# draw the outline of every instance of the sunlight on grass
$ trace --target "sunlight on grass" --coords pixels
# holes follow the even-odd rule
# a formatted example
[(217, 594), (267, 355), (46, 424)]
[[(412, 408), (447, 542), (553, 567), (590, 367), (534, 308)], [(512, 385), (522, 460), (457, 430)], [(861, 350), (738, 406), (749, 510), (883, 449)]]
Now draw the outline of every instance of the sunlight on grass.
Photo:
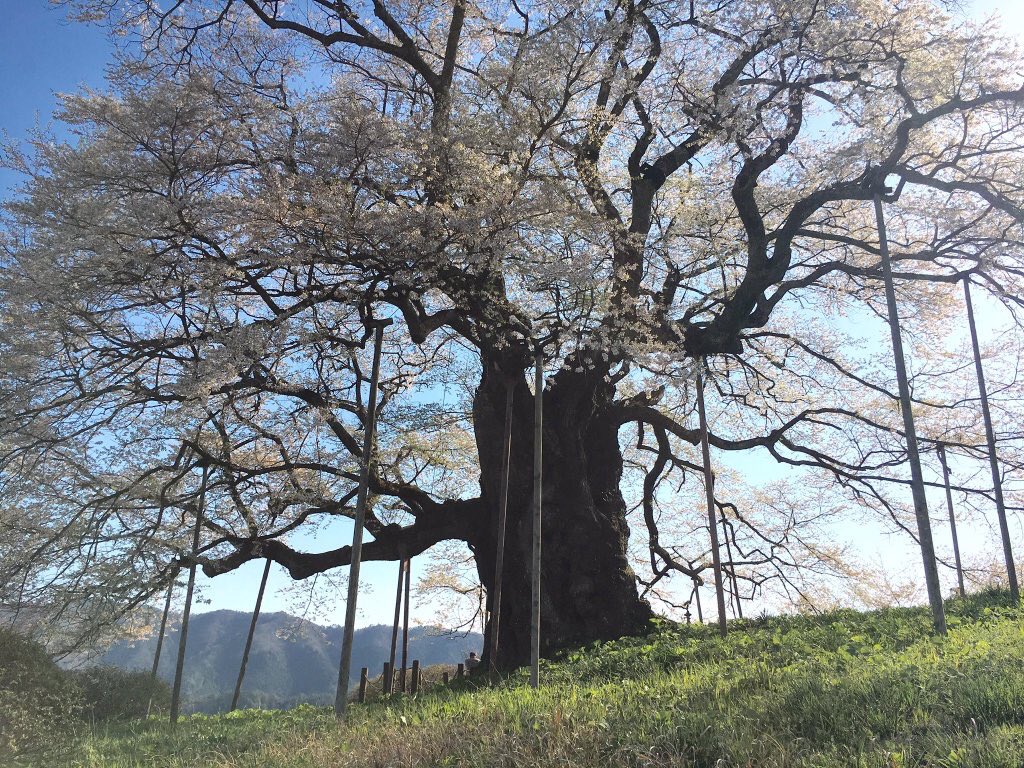
[(930, 636), (925, 611), (900, 609), (861, 614), (847, 610), (819, 617), (780, 617), (734, 622), (730, 636), (722, 641), (711, 627), (657, 624), (649, 635), (582, 649), (544, 667), (542, 688), (531, 691), (520, 673), (494, 687), (435, 688), (416, 697), (396, 697), (353, 709), (348, 723), (339, 727), (328, 709), (305, 707), (283, 712), (244, 711), (225, 716), (191, 716), (173, 733), (156, 721), (106, 727), (89, 735), (67, 766), (98, 768), (213, 766), (303, 768), (318, 766), (810, 766), (1019, 768), (1024, 748), (1024, 612), (1008, 607), (1002, 595), (988, 594), (949, 604), (951, 632), (945, 641)]

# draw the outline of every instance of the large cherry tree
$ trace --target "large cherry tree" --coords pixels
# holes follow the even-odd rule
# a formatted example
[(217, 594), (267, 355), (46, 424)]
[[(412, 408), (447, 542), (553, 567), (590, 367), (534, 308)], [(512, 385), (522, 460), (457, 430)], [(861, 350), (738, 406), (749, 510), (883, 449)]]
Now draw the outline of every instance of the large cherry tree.
[[(5, 488), (30, 508), (21, 558), (7, 557), (23, 584), (134, 605), (195, 556), (211, 577), (268, 557), (302, 580), (349, 564), (348, 546), (298, 547), (293, 535), (353, 511), (367, 389), (370, 327), (389, 318), (365, 558), (398, 561), (451, 539), (469, 545), (484, 589), (492, 587), (506, 397), (512, 397), (512, 448), (499, 657), (505, 667), (527, 659), (534, 397), (544, 398), (543, 652), (644, 630), (652, 611), (643, 594), (672, 575), (701, 580), (709, 570), (705, 530), (675, 542), (659, 525), (673, 483), (700, 476), (691, 379), (707, 374), (712, 401), (711, 444), (720, 451), (759, 451), (773, 462), (812, 469), (850, 498), (891, 511), (905, 458), (888, 370), (843, 345), (847, 314), (884, 312), (871, 199), (886, 194), (902, 303), (911, 327), (947, 317), (934, 292), (967, 276), (1016, 313), (1020, 300), (1024, 94), (1012, 45), (945, 15), (929, 0), (531, 0), (522, 2), (198, 0), (160, 4), (129, 0), (78, 0), (65, 4), (78, 16), (122, 26), (134, 42), (103, 92), (66, 96), (60, 114), (75, 138), (7, 149), (6, 162), (27, 174), (22, 193), (6, 205), (0, 303)], [(754, 519), (719, 487), (748, 583), (789, 578), (814, 556), (797, 531), (815, 515), (789, 508), (780, 522)], [(964, 407), (920, 397), (950, 432), (970, 417)], [(548, 380), (542, 395), (532, 391), (530, 366), (540, 346)], [(631, 523), (643, 533), (644, 572), (630, 558)], [(188, 528), (202, 509), (203, 535), (199, 555), (190, 552)]]

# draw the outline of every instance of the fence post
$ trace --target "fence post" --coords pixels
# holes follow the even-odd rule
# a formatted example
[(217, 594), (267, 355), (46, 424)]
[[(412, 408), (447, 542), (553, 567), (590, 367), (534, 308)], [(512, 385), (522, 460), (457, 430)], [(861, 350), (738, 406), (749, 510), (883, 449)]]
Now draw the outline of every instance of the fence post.
[(412, 660), (410, 693), (415, 696), (418, 691), (420, 679), (420, 664), (419, 660)]
[(463, 663), (459, 663), (457, 666), (456, 679), (460, 680), (464, 678), (465, 669)]
[(359, 703), (365, 703), (368, 678), (368, 667), (362, 667), (360, 673), (360, 678), (358, 696)]
[(389, 694), (393, 692), (393, 680), (394, 676), (392, 664), (386, 660), (383, 665), (382, 678), (382, 692), (385, 694)]
[(446, 670), (444, 670), (442, 676), (443, 683), (446, 687), (448, 685), (450, 681), (450, 677), (449, 672)]

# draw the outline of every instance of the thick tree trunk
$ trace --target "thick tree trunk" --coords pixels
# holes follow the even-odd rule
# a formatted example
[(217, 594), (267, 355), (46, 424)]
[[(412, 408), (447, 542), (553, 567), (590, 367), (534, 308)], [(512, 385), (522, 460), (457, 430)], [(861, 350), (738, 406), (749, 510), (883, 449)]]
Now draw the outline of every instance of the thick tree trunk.
[[(627, 551), (629, 533), (625, 505), (619, 487), (622, 471), (617, 422), (605, 414), (614, 390), (600, 375), (576, 374), (560, 370), (545, 392), (541, 651), (543, 656), (590, 642), (643, 632), (651, 615), (650, 606), (639, 598)], [(508, 510), (497, 666), (508, 670), (528, 662), (530, 655), (530, 588), (533, 398), (520, 371), (515, 382)], [(490, 513), (470, 543), (475, 553), (479, 577), (489, 592), (493, 578), (505, 400), (505, 377), (496, 366), (487, 366), (474, 404), (474, 420), (480, 461), (482, 494)], [(489, 661), (491, 650), (487, 634), (483, 656)]]

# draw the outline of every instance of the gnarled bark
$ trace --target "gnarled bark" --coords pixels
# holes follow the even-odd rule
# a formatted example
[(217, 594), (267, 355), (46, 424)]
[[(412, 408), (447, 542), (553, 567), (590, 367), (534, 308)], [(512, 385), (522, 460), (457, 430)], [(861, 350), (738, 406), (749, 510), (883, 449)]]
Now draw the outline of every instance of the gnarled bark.
[[(619, 488), (623, 465), (618, 440), (618, 422), (608, 411), (614, 388), (599, 375), (562, 371), (556, 374), (545, 392), (541, 652), (545, 657), (561, 649), (642, 631), (652, 614), (649, 605), (639, 598), (627, 551), (629, 534), (625, 504)], [(530, 589), (533, 398), (521, 374), (515, 383), (504, 576), (497, 658), (499, 668), (508, 669), (528, 662), (530, 647)], [(482, 495), (490, 516), (471, 541), (481, 581), (489, 591), (493, 578), (506, 377), (496, 365), (487, 365), (474, 402), (474, 419), (480, 462)], [(488, 660), (492, 651), (488, 638), (483, 654)]]

